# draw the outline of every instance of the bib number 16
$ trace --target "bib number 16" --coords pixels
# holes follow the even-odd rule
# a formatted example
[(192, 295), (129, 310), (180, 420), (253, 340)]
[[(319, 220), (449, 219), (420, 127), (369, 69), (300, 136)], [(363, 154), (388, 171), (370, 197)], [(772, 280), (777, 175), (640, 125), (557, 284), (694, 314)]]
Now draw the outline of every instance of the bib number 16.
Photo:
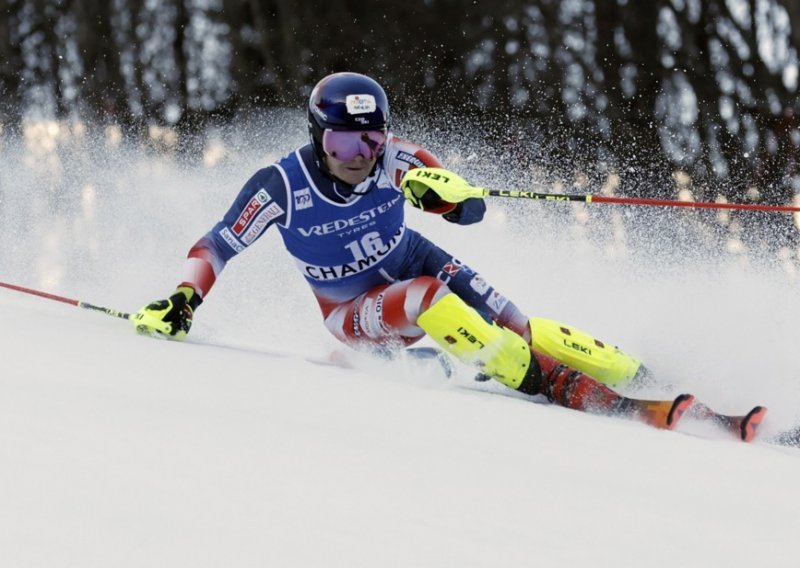
[(380, 236), (380, 233), (373, 231), (362, 236), (361, 239), (352, 241), (345, 246), (345, 248), (349, 249), (353, 255), (356, 261), (363, 260), (368, 257), (376, 254), (382, 250), (385, 246)]

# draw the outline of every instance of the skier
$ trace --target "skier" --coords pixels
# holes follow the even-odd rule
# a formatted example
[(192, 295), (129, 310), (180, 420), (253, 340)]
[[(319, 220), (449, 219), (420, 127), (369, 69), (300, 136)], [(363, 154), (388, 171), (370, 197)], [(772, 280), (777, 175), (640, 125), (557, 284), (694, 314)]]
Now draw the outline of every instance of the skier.
[(484, 201), (458, 186), (440, 196), (424, 183), (425, 176), (448, 176), (438, 159), (422, 147), (395, 136), (390, 129), (389, 103), (382, 87), (370, 77), (354, 73), (336, 73), (323, 78), (312, 91), (308, 105), (309, 143), (251, 176), (224, 217), (189, 250), (181, 282), (170, 298), (149, 303), (131, 318), (138, 332), (181, 340), (189, 332), (194, 315), (228, 261), (256, 241), (270, 226), (277, 226), (286, 248), (315, 294), (326, 327), (341, 341), (353, 347), (369, 346), (378, 350), (410, 345), (427, 334), (449, 354), (480, 369), (481, 373), (525, 394), (545, 394), (551, 401), (569, 408), (609, 414), (636, 416), (657, 427), (673, 427), (692, 399), (686, 394), (673, 401), (640, 401), (624, 397), (609, 388), (640, 380), (648, 373), (638, 360), (572, 327), (540, 318), (530, 318), (478, 273), (404, 224), (404, 201), (463, 226), (482, 221), (486, 208)]

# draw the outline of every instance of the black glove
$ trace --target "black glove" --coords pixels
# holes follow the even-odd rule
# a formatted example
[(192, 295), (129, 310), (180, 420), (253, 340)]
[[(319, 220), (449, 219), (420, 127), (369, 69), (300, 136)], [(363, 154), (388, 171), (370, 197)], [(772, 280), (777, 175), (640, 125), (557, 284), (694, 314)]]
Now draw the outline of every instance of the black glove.
[(454, 210), (442, 215), (445, 220), (462, 225), (467, 225), (479, 222), (483, 219), (486, 209), (485, 201), (481, 198), (470, 198), (457, 204)]

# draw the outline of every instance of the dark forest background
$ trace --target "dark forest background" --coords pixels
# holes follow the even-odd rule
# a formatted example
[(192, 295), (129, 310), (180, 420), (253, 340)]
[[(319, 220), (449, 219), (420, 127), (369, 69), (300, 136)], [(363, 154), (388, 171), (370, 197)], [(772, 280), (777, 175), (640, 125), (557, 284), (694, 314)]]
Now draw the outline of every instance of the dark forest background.
[(525, 153), (527, 146), (599, 177), (612, 170), (622, 176), (621, 192), (674, 197), (673, 175), (678, 169), (692, 180), (695, 198), (788, 203), (800, 191), (798, 111), (798, 52), (800, 48), (800, 2), (794, 0), (551, 0), (519, 1), (411, 0), (387, 2), (263, 0), (0, 0), (0, 119), (5, 133), (16, 133), (24, 121), (42, 117), (118, 124), (127, 136), (136, 136), (153, 124), (172, 127), (180, 133), (196, 132), (212, 123), (229, 120), (242, 111), (267, 107), (301, 107), (314, 83), (327, 73), (342, 70), (363, 71), (383, 83), (398, 112), (420, 112), (436, 120), (478, 125), (498, 147)]

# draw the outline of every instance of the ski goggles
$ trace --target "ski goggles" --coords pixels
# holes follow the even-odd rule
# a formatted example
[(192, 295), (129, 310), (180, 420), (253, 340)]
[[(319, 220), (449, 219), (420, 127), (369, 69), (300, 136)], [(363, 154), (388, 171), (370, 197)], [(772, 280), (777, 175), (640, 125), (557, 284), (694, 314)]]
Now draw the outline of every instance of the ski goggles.
[(350, 162), (360, 155), (369, 160), (373, 159), (382, 154), (387, 140), (387, 134), (386, 130), (350, 131), (340, 131), (325, 129), (322, 138), (322, 148), (326, 154), (342, 162)]

